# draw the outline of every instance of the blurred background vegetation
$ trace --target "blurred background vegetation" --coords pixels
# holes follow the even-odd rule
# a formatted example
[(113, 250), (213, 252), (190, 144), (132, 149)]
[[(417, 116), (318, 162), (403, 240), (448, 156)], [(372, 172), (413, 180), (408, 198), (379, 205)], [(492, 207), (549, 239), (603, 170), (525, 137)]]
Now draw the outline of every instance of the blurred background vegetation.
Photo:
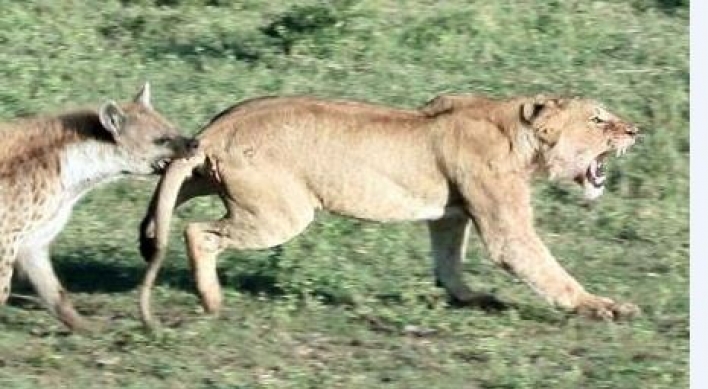
[(561, 1), (365, 0), (318, 1), (138, 0), (4, 1), (0, 2), (0, 112), (2, 119), (131, 97), (144, 80), (152, 81), (154, 105), (191, 134), (212, 116), (239, 100), (260, 95), (309, 94), (414, 107), (443, 92), (483, 93), (495, 96), (552, 93), (593, 97), (640, 125), (648, 136), (631, 153), (609, 165), (609, 191), (595, 208), (581, 207), (579, 190), (570, 185), (539, 182), (536, 188), (537, 225), (553, 253), (592, 291), (641, 304), (645, 315), (632, 323), (595, 323), (549, 308), (526, 287), (490, 264), (474, 237), (465, 272), (471, 284), (519, 306), (499, 314), (451, 307), (430, 276), (428, 235), (423, 224), (376, 225), (324, 215), (303, 235), (277, 250), (223, 253), (219, 264), (226, 292), (225, 311), (221, 319), (205, 319), (197, 309), (180, 234), (184, 221), (218, 217), (223, 211), (214, 199), (197, 200), (179, 212), (166, 269), (162, 272), (155, 305), (166, 328), (152, 337), (141, 332), (136, 319), (135, 290), (144, 267), (136, 251), (137, 227), (155, 181), (124, 181), (93, 192), (82, 201), (54, 251), (56, 268), (82, 311), (104, 329), (93, 337), (70, 336), (42, 309), (19, 300), (0, 310), (0, 386), (4, 388), (64, 387), (347, 388), (685, 388), (688, 378), (688, 247), (689, 131), (688, 0)]

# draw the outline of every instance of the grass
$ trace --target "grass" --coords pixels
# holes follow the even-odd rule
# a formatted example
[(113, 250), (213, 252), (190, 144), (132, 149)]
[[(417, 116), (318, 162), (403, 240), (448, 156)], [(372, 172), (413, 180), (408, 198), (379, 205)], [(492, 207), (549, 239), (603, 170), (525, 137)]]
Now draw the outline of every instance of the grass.
[[(0, 117), (7, 117), (129, 97), (146, 78), (152, 81), (154, 104), (188, 132), (194, 132), (215, 113), (243, 98), (269, 94), (309, 93), (329, 97), (360, 99), (402, 106), (416, 106), (442, 91), (479, 92), (498, 96), (555, 92), (593, 97), (640, 124), (649, 136), (625, 158), (611, 163), (609, 191), (595, 208), (580, 207), (578, 190), (568, 185), (539, 183), (536, 188), (537, 225), (548, 245), (563, 264), (592, 291), (641, 304), (645, 315), (632, 322), (599, 324), (549, 308), (526, 287), (490, 264), (474, 237), (465, 273), (471, 284), (518, 306), (496, 314), (450, 306), (430, 277), (427, 235), (421, 224), (376, 225), (323, 215), (306, 233), (275, 251), (227, 252), (220, 257), (220, 274), (225, 284), (226, 306), (221, 319), (207, 319), (198, 310), (179, 233), (185, 221), (215, 217), (223, 211), (213, 199), (196, 200), (179, 212), (167, 265), (161, 276), (154, 305), (165, 327), (154, 335), (145, 334), (138, 325), (135, 289), (144, 267), (137, 253), (137, 227), (154, 182), (125, 181), (95, 190), (82, 201), (52, 252), (57, 270), (80, 310), (103, 328), (93, 336), (71, 336), (41, 308), (20, 298), (0, 311), (0, 387), (7, 388), (331, 388), (670, 388), (687, 386), (689, 337), (688, 172), (688, 0), (575, 1), (447, 1), (409, 0), (394, 2), (341, 0), (332, 2), (184, 0), (65, 1), (5, 1), (0, 19)], [(22, 281), (16, 282), (15, 292), (28, 294)]]

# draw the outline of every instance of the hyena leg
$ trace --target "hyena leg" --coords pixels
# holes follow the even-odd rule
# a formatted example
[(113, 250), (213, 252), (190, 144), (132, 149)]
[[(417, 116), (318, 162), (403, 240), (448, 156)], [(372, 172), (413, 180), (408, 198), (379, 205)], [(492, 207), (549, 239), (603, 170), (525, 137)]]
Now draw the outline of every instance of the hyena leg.
[(504, 309), (504, 304), (491, 295), (472, 291), (465, 282), (463, 276), (462, 266), (467, 248), (471, 219), (464, 217), (455, 217), (436, 220), (427, 222), (430, 235), (434, 273), (438, 285), (444, 287), (452, 299), (465, 305), (476, 305), (484, 308), (497, 309)]
[(16, 258), (16, 252), (10, 247), (6, 247), (0, 246), (0, 305), (6, 304), (10, 294), (11, 281), (14, 270), (14, 265)]
[(81, 317), (75, 310), (65, 291), (57, 277), (51, 264), (48, 246), (26, 246), (21, 248), (18, 253), (18, 263), (23, 273), (25, 273), (44, 303), (51, 313), (72, 330), (79, 330), (85, 328), (85, 323)]

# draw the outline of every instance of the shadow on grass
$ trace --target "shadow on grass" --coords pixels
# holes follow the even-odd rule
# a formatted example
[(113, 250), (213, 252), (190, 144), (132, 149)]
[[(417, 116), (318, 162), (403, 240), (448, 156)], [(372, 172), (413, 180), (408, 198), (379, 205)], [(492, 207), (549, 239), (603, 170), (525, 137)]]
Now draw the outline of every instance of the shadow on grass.
[[(103, 246), (76, 250), (66, 255), (54, 255), (52, 260), (55, 271), (65, 288), (71, 293), (121, 293), (135, 290), (141, 282), (147, 265), (139, 259), (127, 261), (116, 261), (115, 257), (122, 258), (134, 257), (133, 253), (126, 253), (115, 247), (109, 246)], [(257, 269), (253, 271), (244, 271), (237, 274), (219, 272), (219, 280), (226, 289), (234, 289), (244, 293), (274, 297), (282, 295), (282, 290), (278, 287), (275, 275), (263, 274)], [(194, 283), (189, 269), (163, 266), (160, 271), (156, 284), (183, 291), (194, 292)], [(26, 277), (15, 277), (13, 288), (13, 292), (34, 294)], [(99, 259), (106, 258), (105, 262)]]
[(148, 55), (158, 58), (163, 58), (167, 56), (176, 56), (195, 67), (198, 71), (205, 69), (204, 58), (231, 58), (237, 61), (243, 62), (249, 65), (255, 65), (261, 62), (265, 49), (258, 47), (258, 44), (247, 41), (238, 41), (234, 40), (219, 43), (195, 41), (187, 44), (167, 43), (149, 48)]
[[(123, 293), (135, 291), (142, 280), (146, 265), (139, 259), (121, 260), (135, 255), (115, 246), (95, 246), (76, 250), (63, 255), (55, 255), (53, 259), (55, 270), (63, 284), (70, 293)], [(234, 290), (250, 295), (276, 299), (286, 294), (279, 282), (279, 274), (286, 270), (278, 268), (283, 248), (276, 247), (268, 256), (267, 260), (252, 268), (226, 269), (219, 270), (219, 280), (224, 288)], [(464, 302), (460, 302), (453, 299), (448, 300), (448, 308), (454, 310), (460, 309), (481, 310), (489, 314), (500, 314), (509, 310), (516, 311), (520, 318), (536, 321), (558, 323), (562, 316), (509, 301), (503, 301), (491, 294), (480, 294), (476, 300)], [(158, 285), (195, 294), (195, 288), (191, 273), (188, 268), (164, 266), (161, 270), (157, 281)], [(355, 299), (345, 293), (327, 288), (314, 288), (311, 292), (325, 304), (335, 306), (351, 306), (356, 305)], [(27, 297), (13, 298), (9, 303), (14, 306), (26, 307), (38, 305), (39, 301), (33, 298), (35, 294), (26, 280), (16, 280), (13, 289), (13, 295)], [(399, 304), (403, 302), (403, 295), (395, 294), (378, 295), (377, 300), (383, 304)], [(420, 295), (420, 304), (434, 304), (428, 295)], [(179, 257), (181, 254), (167, 254), (172, 257)], [(290, 293), (298, 293), (298, 290), (289, 290)]]

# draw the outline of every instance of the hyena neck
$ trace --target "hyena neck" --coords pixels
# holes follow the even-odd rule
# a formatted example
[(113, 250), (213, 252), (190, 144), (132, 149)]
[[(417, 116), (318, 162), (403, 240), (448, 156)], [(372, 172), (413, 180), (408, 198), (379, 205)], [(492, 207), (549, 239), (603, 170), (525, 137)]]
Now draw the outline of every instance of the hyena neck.
[(68, 145), (60, 154), (60, 177), (63, 189), (69, 193), (71, 197), (76, 198), (99, 185), (119, 178), (130, 170), (126, 159), (115, 144), (91, 139), (87, 139)]

